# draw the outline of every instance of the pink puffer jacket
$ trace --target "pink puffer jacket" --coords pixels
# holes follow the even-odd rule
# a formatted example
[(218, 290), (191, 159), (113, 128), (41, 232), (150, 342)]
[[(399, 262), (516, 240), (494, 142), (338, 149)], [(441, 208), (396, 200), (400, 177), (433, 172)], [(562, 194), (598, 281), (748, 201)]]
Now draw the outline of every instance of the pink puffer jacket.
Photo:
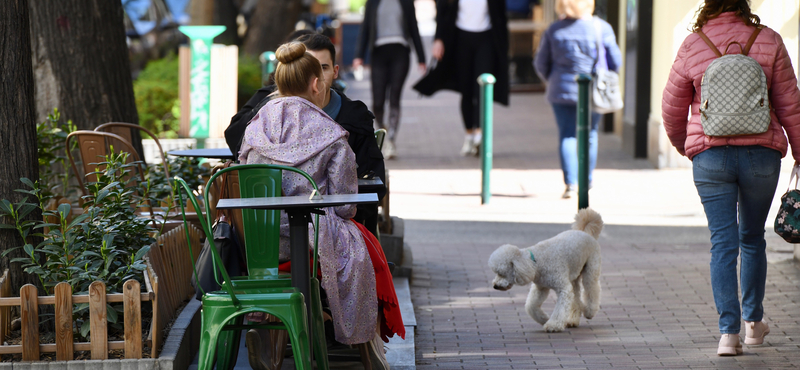
[[(758, 61), (765, 72), (772, 110), (771, 115), (772, 121), (768, 130), (763, 134), (732, 137), (707, 137), (703, 132), (699, 115), (701, 80), (708, 65), (716, 58), (715, 54), (697, 33), (692, 33), (683, 42), (671, 70), (668, 81), (663, 93), (662, 106), (664, 126), (671, 142), (681, 154), (690, 158), (711, 147), (729, 145), (741, 146), (752, 145), (759, 145), (779, 150), (785, 157), (787, 150), (787, 136), (783, 133), (785, 129), (792, 147), (792, 153), (795, 160), (800, 160), (800, 93), (790, 58), (781, 36), (771, 29), (765, 27), (757, 37), (748, 55)], [(747, 25), (732, 12), (726, 12), (715, 18), (708, 21), (702, 30), (723, 54), (729, 43), (736, 41), (745, 46), (754, 29)], [(729, 53), (740, 53), (738, 46), (734, 44), (729, 48)], [(689, 104), (691, 104), (691, 118), (687, 119)]]

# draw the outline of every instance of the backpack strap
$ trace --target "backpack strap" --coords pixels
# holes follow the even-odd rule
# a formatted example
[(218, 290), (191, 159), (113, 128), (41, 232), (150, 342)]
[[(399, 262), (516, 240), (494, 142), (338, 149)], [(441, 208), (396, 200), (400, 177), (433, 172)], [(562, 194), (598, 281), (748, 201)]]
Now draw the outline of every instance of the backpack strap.
[(756, 28), (749, 39), (744, 49), (743, 50), (743, 54), (747, 56), (753, 44), (764, 25), (760, 25), (756, 27)]
[[(758, 35), (763, 28), (763, 25), (758, 25), (755, 29), (751, 35), (746, 45), (742, 48), (741, 44), (735, 41), (730, 43), (726, 49), (725, 53), (727, 54), (729, 47), (733, 44), (739, 45), (743, 55), (747, 56), (752, 46)], [(722, 57), (723, 55), (719, 50), (713, 43), (701, 30), (696, 31), (696, 32), (718, 57)]]
[(697, 30), (696, 32), (705, 42), (716, 55), (718, 57), (722, 57), (723, 55), (715, 45), (711, 41), (702, 31), (703, 30)]

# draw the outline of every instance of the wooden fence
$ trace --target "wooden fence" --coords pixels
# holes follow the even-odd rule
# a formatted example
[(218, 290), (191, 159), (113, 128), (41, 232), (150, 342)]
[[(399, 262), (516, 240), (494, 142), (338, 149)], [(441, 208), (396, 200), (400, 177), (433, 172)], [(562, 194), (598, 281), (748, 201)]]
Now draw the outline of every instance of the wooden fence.
[[(149, 273), (145, 275), (145, 282), (149, 285), (148, 289), (154, 291), (153, 310), (153, 319), (148, 340), (151, 344), (151, 358), (157, 358), (161, 343), (164, 328), (177, 314), (177, 309), (196, 293), (190, 282), (192, 271), (192, 262), (188, 259), (189, 253), (183, 224), (161, 235), (145, 258)], [(196, 261), (202, 247), (201, 241), (204, 237), (204, 233), (195, 226), (190, 224), (189, 233), (193, 254), (192, 259)]]
[[(71, 286), (64, 282), (55, 287), (54, 296), (39, 296), (36, 286), (28, 284), (20, 288), (20, 297), (12, 297), (7, 269), (0, 279), (0, 343), (4, 342), (10, 330), (11, 306), (18, 306), (21, 318), (21, 345), (0, 345), (0, 354), (22, 354), (22, 361), (39, 361), (41, 352), (55, 352), (57, 361), (74, 360), (74, 351), (91, 351), (91, 359), (107, 359), (109, 350), (123, 350), (126, 359), (142, 358), (142, 331), (141, 302), (152, 301), (153, 314), (147, 342), (151, 349), (151, 358), (156, 358), (160, 349), (164, 326), (174, 318), (179, 307), (195, 293), (190, 283), (192, 267), (188, 257), (188, 249), (184, 229), (182, 225), (158, 237), (146, 258), (147, 270), (145, 276), (146, 292), (142, 292), (138, 280), (127, 280), (123, 286), (123, 293), (107, 294), (105, 283), (97, 280), (90, 285), (89, 294), (73, 295)], [(90, 342), (74, 342), (72, 313), (74, 304), (89, 303), (90, 328)], [(107, 303), (123, 302), (124, 315), (124, 341), (109, 341), (107, 333)], [(55, 343), (39, 344), (39, 305), (55, 305)], [(194, 226), (190, 226), (189, 234), (196, 260), (202, 246), (200, 242), (203, 233)], [(159, 296), (159, 290), (165, 293)]]

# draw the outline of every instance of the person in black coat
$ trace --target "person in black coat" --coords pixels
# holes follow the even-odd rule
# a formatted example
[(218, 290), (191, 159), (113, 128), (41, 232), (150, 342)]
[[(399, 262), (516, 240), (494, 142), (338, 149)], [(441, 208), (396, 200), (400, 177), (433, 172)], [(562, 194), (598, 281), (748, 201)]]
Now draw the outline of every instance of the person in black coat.
[(491, 73), (496, 79), (494, 90), (494, 101), (508, 106), (509, 85), (508, 64), (508, 32), (505, 0), (437, 0), (437, 26), (432, 52), (433, 56), (438, 62), (434, 68), (415, 85), (414, 89), (424, 95), (429, 96), (442, 89), (454, 90), (462, 94), (460, 106), (466, 132), (465, 141), (461, 151), (461, 155), (477, 155), (482, 139), (481, 129), (479, 125), (479, 86), (477, 82), (478, 76), (484, 73)]
[[(353, 67), (360, 67), (368, 51), (371, 56), (371, 76), (373, 109), (378, 127), (387, 129), (388, 139), (384, 144), (384, 152), (387, 160), (395, 156), (395, 140), (400, 120), (400, 104), (403, 86), (409, 71), (410, 59), (410, 47), (413, 43), (420, 69), (425, 71), (425, 56), (418, 28), (413, 0), (368, 0), (366, 3), (364, 20), (360, 28)], [(387, 90), (389, 91), (389, 106), (388, 125), (384, 123), (384, 107)]]
[[(385, 166), (382, 154), (374, 137), (373, 122), (374, 116), (363, 102), (356, 100), (351, 100), (340, 91), (332, 87), (326, 100), (326, 106), (322, 109), (328, 114), (339, 124), (349, 132), (348, 143), (355, 154), (357, 165), (357, 174), (359, 178), (368, 178), (379, 177), (385, 185)], [(250, 121), (266, 103), (274, 97), (273, 93), (277, 89), (275, 85), (260, 88), (238, 113), (232, 117), (231, 122), (224, 134), (226, 142), (236, 158), (239, 153), (243, 136)], [(335, 48), (328, 37), (319, 34), (303, 35), (298, 40), (306, 45), (309, 52), (319, 59), (322, 65), (325, 82), (330, 86), (338, 73), (338, 65), (334, 65), (335, 55)], [(377, 213), (377, 204), (371, 205), (358, 205), (355, 220), (368, 228), (372, 233), (376, 235)], [(386, 193), (385, 189), (378, 192), (378, 197), (382, 198)]]

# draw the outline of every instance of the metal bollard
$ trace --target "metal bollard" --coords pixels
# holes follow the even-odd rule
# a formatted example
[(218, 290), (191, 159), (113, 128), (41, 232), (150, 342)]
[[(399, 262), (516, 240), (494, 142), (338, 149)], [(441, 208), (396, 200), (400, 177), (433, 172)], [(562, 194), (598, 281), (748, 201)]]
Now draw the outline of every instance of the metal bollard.
[(482, 143), (481, 147), (482, 167), (482, 179), (481, 204), (487, 204), (491, 198), (490, 181), (490, 175), (492, 167), (493, 151), (492, 145), (493, 141), (493, 87), (496, 82), (496, 78), (492, 74), (484, 73), (478, 77), (478, 82), (481, 88), (480, 90), (479, 111), (480, 126), (482, 129)]
[(276, 68), (277, 64), (277, 59), (275, 53), (271, 51), (267, 51), (262, 53), (259, 57), (259, 59), (262, 65), (262, 85), (267, 86), (269, 79), (270, 74), (274, 72)]
[(578, 165), (578, 210), (590, 207), (589, 206), (588, 187), (589, 183), (588, 179), (589, 169), (589, 135), (591, 114), (589, 96), (590, 84), (592, 80), (591, 76), (587, 74), (579, 74), (576, 79), (578, 83), (577, 122)]

